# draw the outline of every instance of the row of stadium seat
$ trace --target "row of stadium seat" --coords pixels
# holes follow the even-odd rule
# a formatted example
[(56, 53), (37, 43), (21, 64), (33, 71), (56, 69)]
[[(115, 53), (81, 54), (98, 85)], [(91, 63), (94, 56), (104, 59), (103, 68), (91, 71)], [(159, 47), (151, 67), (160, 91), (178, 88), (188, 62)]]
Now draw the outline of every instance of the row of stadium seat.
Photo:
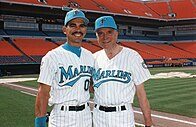
[[(0, 41), (0, 64), (9, 63), (19, 63), (32, 62), (39, 63), (41, 62), (41, 58), (50, 50), (55, 48), (64, 43), (65, 42), (58, 42), (48, 41), (43, 39), (29, 38), (14, 38), (13, 40), (7, 41)], [(138, 51), (141, 56), (146, 60), (157, 60), (178, 59), (189, 59), (196, 58), (196, 42), (173, 42), (169, 44), (145, 44), (134, 42), (126, 41), (122, 41), (118, 43), (134, 50)], [(84, 43), (83, 41), (82, 46), (87, 49), (94, 53), (95, 52), (101, 49), (96, 40), (90, 40), (85, 42)]]
[[(133, 42), (120, 42), (124, 45), (133, 49), (141, 50), (139, 52), (141, 51), (142, 52), (151, 54), (155, 56), (155, 54), (158, 59), (177, 58), (196, 58), (196, 54), (194, 55), (188, 51), (184, 50), (185, 49), (180, 49), (170, 45), (166, 44), (144, 44)], [(184, 42), (186, 45), (187, 43), (186, 41), (186, 43)]]
[[(97, 11), (114, 13), (130, 15), (131, 16), (144, 17), (153, 18), (166, 19), (170, 19), (195, 18), (195, 15), (196, 17), (194, 3), (190, 0), (183, 0), (155, 2), (139, 2), (120, 0), (85, 0), (85, 2), (80, 0), (56, 0), (58, 1), (50, 0), (46, 0), (46, 2), (42, 3), (43, 2), (38, 2), (38, 0), (10, 0), (10, 1), (27, 3), (36, 4), (46, 4), (49, 6), (68, 6), (74, 8), (79, 8), (87, 10), (92, 10)], [(167, 15), (169, 14), (173, 13), (172, 14), (174, 15)]]
[(184, 42), (177, 43), (179, 42), (173, 42), (172, 45), (178, 48), (186, 51), (191, 53), (196, 54), (196, 43), (194, 42), (182, 43)]

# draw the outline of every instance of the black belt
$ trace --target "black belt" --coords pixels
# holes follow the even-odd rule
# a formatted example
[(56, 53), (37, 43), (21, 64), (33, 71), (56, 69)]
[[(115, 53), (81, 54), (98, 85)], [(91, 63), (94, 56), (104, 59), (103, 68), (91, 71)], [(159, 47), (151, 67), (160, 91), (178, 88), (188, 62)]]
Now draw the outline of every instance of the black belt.
[[(81, 111), (85, 109), (85, 104), (84, 104), (80, 106), (63, 106), (65, 105), (61, 106), (61, 110), (64, 111)], [(69, 109), (64, 109), (67, 108)], [(88, 103), (88, 105), (89, 105), (89, 104)]]
[[(117, 108), (118, 107), (111, 107), (101, 106), (100, 104), (99, 109), (99, 110), (107, 112), (113, 112), (118, 111)], [(120, 108), (121, 111), (126, 110), (126, 107), (124, 106), (120, 106), (121, 110)], [(95, 104), (95, 109), (97, 106), (97, 104)]]

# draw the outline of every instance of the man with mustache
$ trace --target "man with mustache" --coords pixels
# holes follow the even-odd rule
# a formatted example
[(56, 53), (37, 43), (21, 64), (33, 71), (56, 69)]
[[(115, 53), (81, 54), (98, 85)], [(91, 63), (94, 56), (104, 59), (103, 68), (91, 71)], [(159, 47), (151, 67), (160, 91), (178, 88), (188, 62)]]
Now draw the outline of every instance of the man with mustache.
[(43, 57), (40, 68), (40, 74), (38, 80), (39, 84), (37, 98), (36, 96), (35, 113), (36, 116), (35, 121), (35, 127), (46, 127), (46, 114), (48, 105), (53, 107), (51, 113), (49, 117), (49, 121), (48, 126), (51, 127), (92, 127), (92, 121), (91, 114), (88, 102), (90, 97), (89, 90), (90, 80), (94, 66), (94, 59), (91, 52), (81, 47), (82, 40), (86, 34), (87, 30), (87, 25), (89, 21), (85, 16), (85, 14), (81, 11), (76, 9), (71, 11), (67, 12), (65, 19), (63, 28), (63, 32), (67, 35), (67, 42), (64, 44), (50, 51)]
[(98, 44), (104, 49), (99, 51), (94, 54), (97, 63), (95, 66), (95, 73), (93, 74), (94, 88), (94, 95), (95, 107), (93, 111), (93, 127), (135, 127), (134, 115), (132, 105), (135, 94), (136, 92), (139, 102), (139, 104), (143, 113), (144, 118), (146, 127), (152, 127), (152, 123), (150, 107), (146, 94), (144, 87), (144, 82), (150, 78), (150, 74), (144, 63), (144, 62), (140, 55), (135, 51), (131, 49), (124, 47), (120, 46), (117, 42), (118, 36), (117, 26), (112, 16), (102, 16), (95, 21), (95, 28)]

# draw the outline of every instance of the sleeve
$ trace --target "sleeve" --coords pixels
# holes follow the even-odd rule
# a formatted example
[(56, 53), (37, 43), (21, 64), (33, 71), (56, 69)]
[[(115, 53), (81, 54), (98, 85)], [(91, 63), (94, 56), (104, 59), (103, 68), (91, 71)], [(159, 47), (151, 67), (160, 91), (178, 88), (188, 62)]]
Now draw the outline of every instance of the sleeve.
[(44, 56), (41, 62), (40, 68), (40, 72), (37, 82), (42, 83), (47, 85), (52, 86), (53, 78), (54, 80), (55, 70), (55, 66), (53, 62), (52, 63), (52, 59), (51, 56), (47, 55), (45, 56)]
[(147, 80), (151, 77), (151, 75), (144, 61), (141, 56), (137, 53), (136, 53), (134, 57), (135, 58), (133, 62), (132, 60), (133, 73), (132, 74), (133, 80), (135, 85), (139, 85)]

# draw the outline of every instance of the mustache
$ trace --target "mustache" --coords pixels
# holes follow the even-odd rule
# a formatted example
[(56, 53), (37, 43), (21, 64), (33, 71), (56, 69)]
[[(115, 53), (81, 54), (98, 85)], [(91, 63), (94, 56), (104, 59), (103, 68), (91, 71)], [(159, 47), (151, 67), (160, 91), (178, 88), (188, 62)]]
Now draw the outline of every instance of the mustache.
[(83, 35), (83, 33), (81, 32), (73, 32), (72, 35), (76, 34), (80, 34)]

